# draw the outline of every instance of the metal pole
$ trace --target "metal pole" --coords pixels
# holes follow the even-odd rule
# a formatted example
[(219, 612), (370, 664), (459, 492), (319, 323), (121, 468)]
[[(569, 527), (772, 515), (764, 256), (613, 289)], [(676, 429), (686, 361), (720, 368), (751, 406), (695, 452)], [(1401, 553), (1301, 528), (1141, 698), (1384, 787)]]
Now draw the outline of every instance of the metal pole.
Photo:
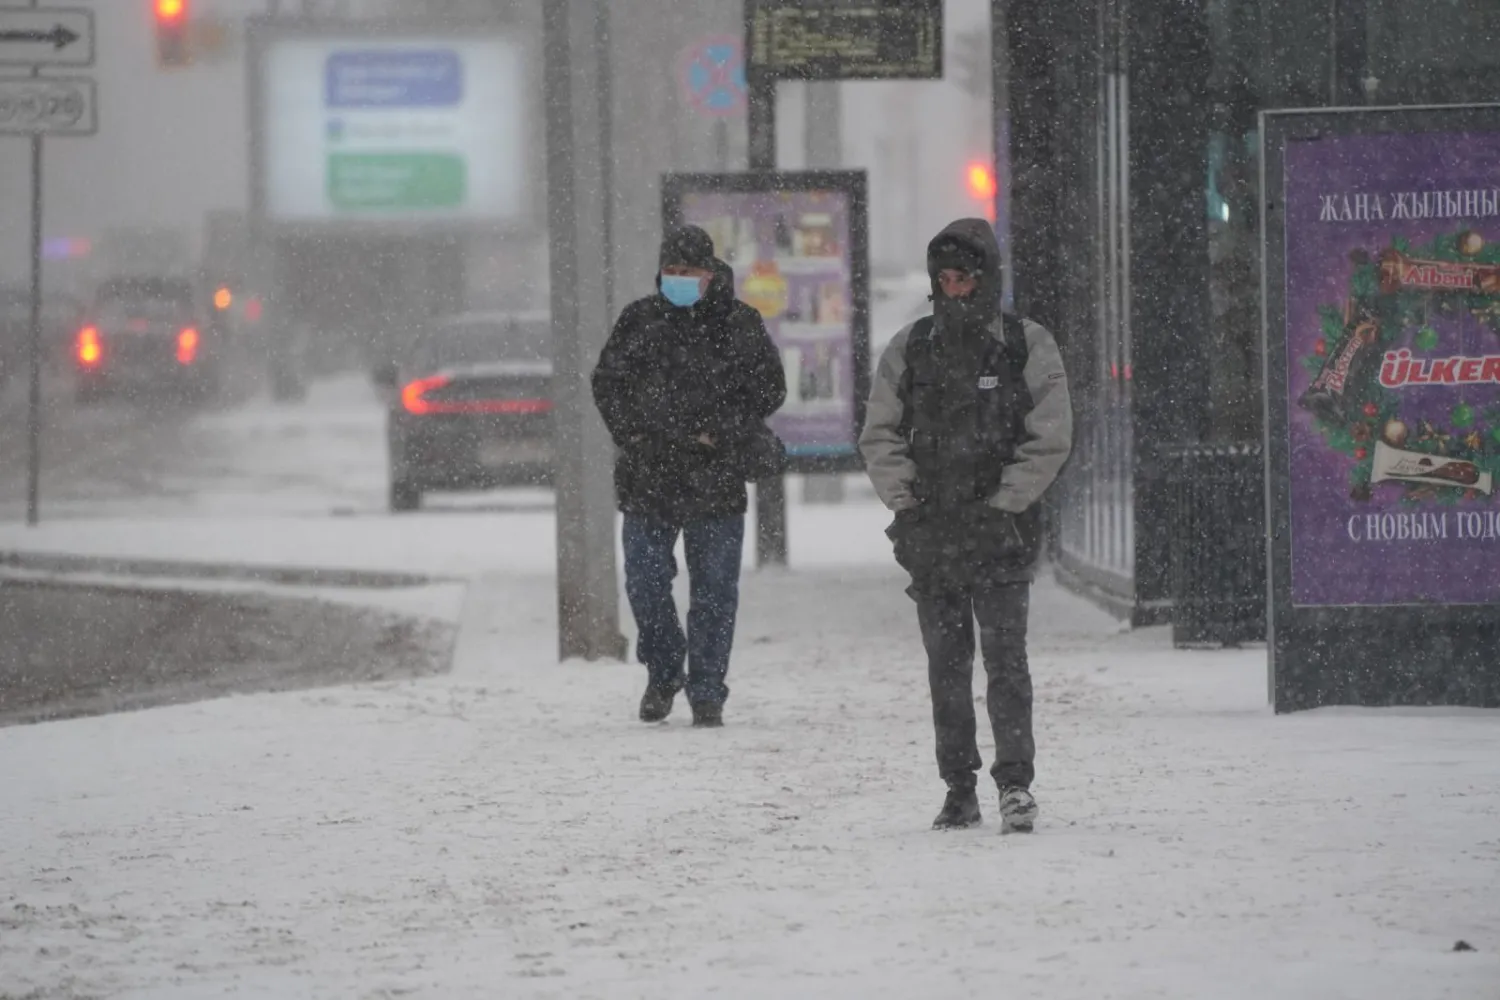
[[(842, 165), (842, 113), (841, 88), (839, 82), (816, 81), (805, 84), (805, 110), (804, 141), (806, 162), (809, 170), (836, 169)], [(839, 472), (810, 474), (804, 477), (803, 502), (810, 504), (839, 504), (845, 501), (844, 478)]]
[(721, 118), (717, 118), (713, 124), (713, 130), (715, 154), (715, 168), (718, 172), (725, 173), (730, 172), (730, 151), (728, 122)]
[[(752, 66), (747, 69), (749, 166), (751, 171), (774, 171), (776, 167), (776, 79)], [(759, 566), (785, 566), (788, 561), (788, 533), (784, 476), (758, 482), (756, 491), (757, 529), (757, 560)]]
[(39, 523), (39, 492), (40, 466), (42, 317), (41, 312), (42, 284), (42, 175), (43, 141), (40, 133), (31, 137), (32, 184), (31, 207), (32, 214), (30, 255), (31, 269), (31, 304), (29, 340), (28, 471), (27, 524), (34, 526)]
[[(40, 480), (41, 374), (42, 221), (43, 199), (43, 181), (42, 177), (43, 143), (42, 135), (39, 131), (31, 137), (31, 228), (30, 232), (31, 302), (28, 345), (29, 365), (27, 525), (34, 526), (39, 523)], [(40, 76), (40, 67), (33, 67), (31, 74), (33, 78)], [(39, 0), (30, 0), (32, 9), (39, 7)]]
[(599, 67), (599, 84), (598, 88), (601, 186), (604, 202), (601, 233), (604, 253), (605, 311), (607, 317), (613, 318), (615, 296), (614, 194), (613, 115), (613, 66), (610, 47), (610, 15), (607, 1), (597, 4), (595, 49)]
[(607, 301), (606, 256), (602, 238), (607, 203), (604, 190), (603, 105), (598, 96), (600, 64), (599, 0), (542, 0), (548, 195), (554, 373), (559, 651), (561, 659), (624, 659), (627, 644), (619, 629), (614, 537), (615, 519), (612, 471), (613, 446), (591, 399), (590, 376), (610, 329)]
[(836, 169), (842, 165), (842, 111), (840, 83), (815, 81), (805, 85), (806, 107), (804, 138), (807, 165), (811, 169)]

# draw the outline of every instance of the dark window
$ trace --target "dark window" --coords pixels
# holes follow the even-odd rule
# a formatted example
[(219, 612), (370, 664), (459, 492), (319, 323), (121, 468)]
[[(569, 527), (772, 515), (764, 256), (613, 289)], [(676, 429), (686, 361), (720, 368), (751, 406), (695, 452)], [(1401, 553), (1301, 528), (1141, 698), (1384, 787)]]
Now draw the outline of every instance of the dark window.
[(551, 321), (537, 317), (518, 317), (511, 319), (485, 319), (448, 323), (434, 329), (422, 338), (413, 354), (413, 364), (426, 372), (446, 368), (505, 362), (548, 362), (551, 358)]

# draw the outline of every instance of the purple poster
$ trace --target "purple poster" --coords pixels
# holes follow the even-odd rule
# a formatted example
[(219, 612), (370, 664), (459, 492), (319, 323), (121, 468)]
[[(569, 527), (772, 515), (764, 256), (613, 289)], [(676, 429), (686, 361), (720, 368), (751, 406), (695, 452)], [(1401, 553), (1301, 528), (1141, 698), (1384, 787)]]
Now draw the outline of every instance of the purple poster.
[(1285, 156), (1286, 280), (1292, 604), (1309, 607), (1500, 603), (1500, 191), (1500, 133), (1341, 135), (1288, 142)]
[(843, 191), (804, 192), (686, 193), (681, 200), (682, 221), (702, 227), (712, 235), (718, 256), (735, 269), (738, 298), (758, 309), (780, 351), (787, 374), (787, 403), (770, 423), (794, 457), (850, 456), (855, 450), (855, 391), (850, 200)]

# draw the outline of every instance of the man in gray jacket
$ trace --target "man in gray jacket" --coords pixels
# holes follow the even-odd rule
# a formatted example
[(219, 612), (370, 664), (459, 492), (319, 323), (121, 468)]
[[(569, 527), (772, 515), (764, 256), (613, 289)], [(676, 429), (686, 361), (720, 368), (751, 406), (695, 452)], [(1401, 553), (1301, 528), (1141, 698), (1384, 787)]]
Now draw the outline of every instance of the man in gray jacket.
[(1040, 500), (1061, 471), (1072, 445), (1072, 409), (1059, 345), (1044, 327), (1000, 312), (1002, 261), (992, 228), (983, 220), (965, 219), (946, 228), (927, 248), (935, 314), (901, 331), (885, 349), (874, 380), (860, 445), (875, 491), (896, 516), (889, 530), (897, 561), (909, 572), (929, 668), (939, 773), (950, 789), (934, 828), (961, 828), (981, 822), (976, 786), (982, 762), (977, 747), (972, 685), (976, 620), (988, 680), (987, 705), (997, 750), (991, 773), (999, 787), (1002, 832), (1031, 832), (1038, 812), (1030, 788), (1034, 775), (1032, 688), (1026, 649), (1030, 588), (1042, 543)]

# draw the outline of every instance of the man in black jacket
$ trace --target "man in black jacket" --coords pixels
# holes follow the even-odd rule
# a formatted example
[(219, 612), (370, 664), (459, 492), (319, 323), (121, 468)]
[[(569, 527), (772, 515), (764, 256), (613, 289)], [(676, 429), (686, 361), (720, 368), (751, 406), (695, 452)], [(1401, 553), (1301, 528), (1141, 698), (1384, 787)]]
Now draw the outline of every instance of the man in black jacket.
[(873, 384), (860, 445), (873, 486), (896, 517), (889, 531), (898, 561), (909, 572), (928, 661), (939, 772), (950, 790), (934, 826), (941, 829), (971, 826), (980, 821), (975, 778), (980, 766), (972, 688), (976, 620), (988, 681), (986, 702), (997, 751), (991, 774), (999, 787), (1002, 831), (1031, 832), (1038, 810), (1029, 788), (1034, 776), (1032, 689), (1026, 650), (1030, 584), (1041, 547), (1040, 501), (1064, 465), (1072, 446), (1072, 411), (1063, 360), (1054, 337), (1040, 325), (1000, 313), (1002, 262), (992, 227), (982, 219), (954, 222), (930, 243), (928, 253), (935, 314), (899, 332), (884, 352)]
[[(735, 627), (747, 497), (747, 454), (767, 418), (783, 405), (786, 393), (784, 367), (757, 311), (736, 299), (733, 272), (715, 257), (711, 238), (701, 228), (687, 226), (668, 234), (661, 249), (658, 293), (630, 304), (622, 313), (591, 377), (596, 403), (617, 447), (616, 492), (622, 514), (627, 595), (639, 630), (637, 653), (649, 676), (640, 707), (641, 721), (658, 722), (666, 718), (684, 681), (696, 726), (719, 726), (728, 689), (725, 683)], [(673, 548), (683, 535), (689, 574), (691, 603), (685, 636), (671, 590), (677, 567)]]

